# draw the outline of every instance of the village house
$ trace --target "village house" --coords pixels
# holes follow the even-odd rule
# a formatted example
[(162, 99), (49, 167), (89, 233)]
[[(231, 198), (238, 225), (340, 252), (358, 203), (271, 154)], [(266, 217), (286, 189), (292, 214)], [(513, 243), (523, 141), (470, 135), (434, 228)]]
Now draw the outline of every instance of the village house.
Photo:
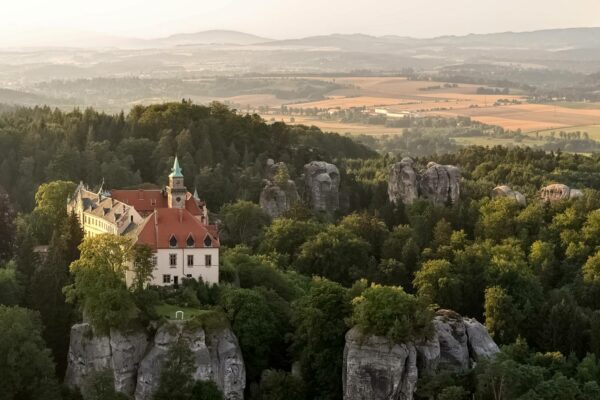
[[(81, 182), (68, 203), (67, 210), (77, 215), (86, 237), (107, 233), (132, 237), (135, 243), (149, 246), (153, 250), (154, 274), (149, 284), (162, 286), (180, 283), (185, 278), (192, 278), (216, 285), (219, 281), (219, 240), (217, 227), (209, 223), (208, 210), (196, 191), (192, 194), (186, 189), (181, 168), (176, 156), (168, 184), (164, 189), (144, 189), (101, 191), (95, 192), (88, 190)], [(132, 273), (128, 271), (126, 279), (129, 284), (132, 280)]]

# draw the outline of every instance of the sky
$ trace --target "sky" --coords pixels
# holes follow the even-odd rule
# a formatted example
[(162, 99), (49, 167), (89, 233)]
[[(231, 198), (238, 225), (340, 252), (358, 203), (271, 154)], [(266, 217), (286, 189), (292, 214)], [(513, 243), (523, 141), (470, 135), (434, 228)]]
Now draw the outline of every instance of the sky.
[(293, 38), (334, 33), (361, 33), (373, 35), (396, 35), (418, 37), (511, 31), (524, 31), (553, 28), (600, 26), (600, 0), (357, 0), (106, 0), (96, 1), (74, 0), (2, 0), (0, 15), (0, 43), (7, 44), (39, 40), (54, 35), (73, 35), (102, 34), (146, 38), (159, 37), (177, 33), (217, 29), (237, 30), (275, 39)]

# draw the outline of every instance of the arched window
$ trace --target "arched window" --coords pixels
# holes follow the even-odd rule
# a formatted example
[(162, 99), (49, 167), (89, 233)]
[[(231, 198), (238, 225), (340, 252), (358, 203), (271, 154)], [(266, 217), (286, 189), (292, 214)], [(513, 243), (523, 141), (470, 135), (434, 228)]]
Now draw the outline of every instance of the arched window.
[(209, 235), (206, 235), (205, 239), (204, 240), (204, 247), (212, 247), (212, 240)]
[(190, 233), (187, 238), (186, 243), (187, 247), (194, 247), (195, 243), (195, 241), (191, 233)]
[(169, 244), (171, 248), (173, 248), (177, 247), (177, 240), (175, 236), (173, 235), (172, 234), (169, 240)]

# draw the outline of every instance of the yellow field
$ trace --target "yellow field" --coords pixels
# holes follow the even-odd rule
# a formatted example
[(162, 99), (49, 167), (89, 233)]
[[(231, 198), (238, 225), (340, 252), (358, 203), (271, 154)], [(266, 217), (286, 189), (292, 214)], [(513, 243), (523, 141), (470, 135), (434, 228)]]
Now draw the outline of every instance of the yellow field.
[[(268, 123), (273, 122), (284, 122), (287, 124), (300, 124), (310, 126), (316, 126), (325, 132), (335, 132), (343, 134), (347, 133), (352, 134), (378, 135), (389, 134), (397, 134), (402, 133), (403, 129), (401, 128), (387, 128), (383, 126), (362, 124), (345, 123), (334, 121), (322, 121), (316, 118), (312, 118), (303, 116), (293, 116), (277, 114), (275, 115), (264, 115), (262, 116)], [(290, 122), (292, 117), (295, 122)]]
[[(295, 104), (287, 104), (291, 107), (328, 109), (333, 108), (345, 109), (353, 107), (385, 108), (392, 112), (410, 111), (419, 115), (466, 116), (483, 123), (502, 126), (506, 129), (515, 130), (520, 129), (524, 132), (532, 132), (581, 126), (600, 125), (600, 109), (597, 105), (581, 103), (569, 103), (553, 105), (541, 104), (526, 104), (522, 96), (497, 94), (491, 95), (476, 94), (479, 85), (460, 84), (454, 88), (445, 88), (443, 82), (425, 81), (412, 81), (397, 77), (350, 77), (334, 79), (338, 83), (347, 85), (350, 87), (330, 92), (329, 99)], [(523, 101), (523, 104), (493, 105), (500, 99)], [(312, 123), (325, 129), (325, 123), (314, 119)], [(422, 91), (420, 89), (440, 85), (439, 89)], [(357, 128), (353, 131), (364, 133), (365, 128)], [(343, 129), (351, 131), (349, 126), (339, 126)]]

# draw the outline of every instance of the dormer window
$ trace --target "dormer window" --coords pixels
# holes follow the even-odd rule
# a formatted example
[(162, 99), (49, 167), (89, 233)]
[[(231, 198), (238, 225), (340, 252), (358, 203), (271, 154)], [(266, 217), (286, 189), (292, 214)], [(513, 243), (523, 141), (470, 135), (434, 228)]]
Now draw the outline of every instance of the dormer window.
[(186, 241), (186, 245), (191, 248), (194, 247), (195, 243), (195, 241), (191, 233), (190, 233)]
[(209, 235), (206, 235), (205, 239), (204, 240), (204, 247), (212, 247), (212, 240)]
[(169, 240), (169, 244), (171, 248), (176, 248), (177, 246), (177, 240), (175, 236), (173, 235), (172, 234)]

